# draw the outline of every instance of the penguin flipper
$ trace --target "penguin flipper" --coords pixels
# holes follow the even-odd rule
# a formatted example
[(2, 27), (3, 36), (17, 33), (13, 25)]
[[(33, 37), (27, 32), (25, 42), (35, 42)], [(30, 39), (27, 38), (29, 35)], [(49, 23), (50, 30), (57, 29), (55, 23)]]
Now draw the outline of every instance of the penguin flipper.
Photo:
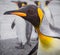
[(15, 24), (14, 20), (11, 26), (12, 30), (14, 28)]

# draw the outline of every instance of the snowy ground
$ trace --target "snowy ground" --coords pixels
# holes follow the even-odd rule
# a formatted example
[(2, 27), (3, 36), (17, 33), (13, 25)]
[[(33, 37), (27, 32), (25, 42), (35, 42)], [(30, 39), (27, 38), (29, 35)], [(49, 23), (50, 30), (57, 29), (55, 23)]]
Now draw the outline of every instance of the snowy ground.
[(17, 46), (18, 41), (16, 37), (15, 39), (10, 39), (2, 41), (0, 41), (0, 55), (26, 55), (32, 50), (35, 45), (36, 45), (37, 41), (31, 41), (32, 46), (31, 47), (27, 45), (26, 44), (24, 49), (16, 49), (15, 46)]

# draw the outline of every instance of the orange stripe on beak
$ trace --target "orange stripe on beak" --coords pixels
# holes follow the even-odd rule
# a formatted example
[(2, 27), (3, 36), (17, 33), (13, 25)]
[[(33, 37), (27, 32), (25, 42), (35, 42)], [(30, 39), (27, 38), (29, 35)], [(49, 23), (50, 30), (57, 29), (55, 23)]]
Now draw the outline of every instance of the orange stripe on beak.
[(27, 16), (26, 13), (20, 12), (12, 12), (12, 14), (24, 17)]

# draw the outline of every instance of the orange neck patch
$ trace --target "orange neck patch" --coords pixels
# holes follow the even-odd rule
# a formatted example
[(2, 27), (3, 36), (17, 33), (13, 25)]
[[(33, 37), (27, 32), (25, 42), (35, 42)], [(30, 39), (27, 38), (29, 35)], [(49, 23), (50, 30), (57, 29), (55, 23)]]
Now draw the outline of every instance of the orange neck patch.
[(41, 33), (39, 29), (37, 29), (37, 32), (39, 37), (38, 38), (40, 42), (38, 43), (42, 43), (41, 44), (44, 49), (47, 49), (51, 47), (51, 45), (53, 38), (52, 38), (49, 36), (47, 36)]

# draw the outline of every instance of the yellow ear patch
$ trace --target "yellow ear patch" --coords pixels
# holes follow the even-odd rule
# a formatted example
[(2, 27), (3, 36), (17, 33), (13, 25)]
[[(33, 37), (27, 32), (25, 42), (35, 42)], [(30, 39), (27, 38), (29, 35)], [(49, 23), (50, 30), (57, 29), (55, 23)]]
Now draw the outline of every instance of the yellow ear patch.
[(40, 19), (40, 25), (43, 19), (44, 15), (44, 14), (41, 8), (38, 8), (38, 15)]
[(38, 6), (40, 6), (40, 2), (38, 2)]
[(25, 6), (24, 2), (23, 4), (22, 2), (22, 7)]

